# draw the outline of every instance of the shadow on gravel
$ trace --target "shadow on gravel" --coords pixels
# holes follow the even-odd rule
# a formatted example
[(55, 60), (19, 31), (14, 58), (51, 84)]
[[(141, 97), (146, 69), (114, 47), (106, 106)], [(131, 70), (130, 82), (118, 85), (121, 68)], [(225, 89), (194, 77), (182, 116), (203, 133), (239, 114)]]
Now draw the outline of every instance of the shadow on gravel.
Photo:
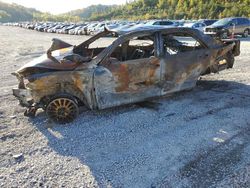
[[(86, 111), (81, 113), (79, 118), (71, 124), (61, 126), (47, 123), (42, 112), (34, 119), (30, 121), (47, 137), (49, 146), (60, 155), (74, 157), (80, 160), (83, 165), (87, 165), (91, 170), (94, 177), (101, 187), (109, 185), (116, 187), (132, 186), (135, 181), (144, 182), (136, 184), (140, 187), (156, 185), (167, 186), (161, 183), (169, 170), (167, 167), (172, 165), (177, 167), (176, 174), (180, 176), (180, 180), (187, 178), (191, 185), (198, 187), (203, 187), (215, 182), (219, 182), (229, 174), (233, 168), (232, 167), (241, 161), (241, 153), (249, 142), (250, 129), (243, 129), (242, 135), (247, 139), (248, 143), (240, 143), (232, 144), (233, 137), (223, 144), (219, 143), (214, 146), (207, 145), (208, 148), (203, 148), (204, 153), (188, 153), (191, 158), (184, 157), (188, 154), (180, 150), (178, 154), (171, 152), (170, 148), (179, 148), (182, 144), (186, 151), (193, 150), (192, 145), (187, 145), (193, 139), (190, 135), (188, 140), (182, 139), (181, 134), (177, 134), (178, 131), (188, 130), (193, 125), (190, 121), (196, 121), (195, 127), (203, 127), (204, 123), (201, 118), (216, 114), (225, 109), (240, 108), (250, 108), (250, 86), (236, 82), (226, 81), (210, 81), (202, 80), (197, 83), (197, 87), (192, 91), (179, 93), (167, 98), (163, 98), (156, 101), (157, 109), (153, 104), (153, 110), (141, 105), (131, 105), (100, 111)], [(181, 116), (183, 109), (169, 109), (170, 104), (174, 106), (188, 100), (191, 108), (199, 108), (205, 102), (212, 105), (220, 101), (225, 101), (225, 107), (214, 107), (198, 114), (193, 114), (187, 121), (185, 116)], [(159, 119), (167, 118), (163, 121), (173, 118), (172, 126), (163, 126)], [(207, 140), (212, 143), (211, 135), (206, 135), (199, 131), (201, 141)], [(221, 126), (211, 127), (209, 131), (213, 132), (217, 132)], [(236, 129), (240, 129), (241, 125), (235, 125)], [(181, 118), (183, 123), (178, 123)], [(181, 165), (177, 164), (181, 159)], [(221, 150), (227, 151), (222, 154)], [(168, 182), (170, 186), (173, 182)], [(240, 136), (240, 132), (236, 136)]]
[(233, 174), (232, 171), (234, 171), (234, 166), (241, 162), (243, 157), (242, 154), (246, 148), (250, 143), (250, 123), (249, 127), (244, 129), (233, 136), (229, 139), (220, 143), (217, 146), (195, 156), (193, 160), (184, 165), (184, 167), (180, 169), (180, 174), (181, 178), (188, 178), (191, 183), (192, 187), (208, 187), (214, 185), (222, 180), (226, 177)]

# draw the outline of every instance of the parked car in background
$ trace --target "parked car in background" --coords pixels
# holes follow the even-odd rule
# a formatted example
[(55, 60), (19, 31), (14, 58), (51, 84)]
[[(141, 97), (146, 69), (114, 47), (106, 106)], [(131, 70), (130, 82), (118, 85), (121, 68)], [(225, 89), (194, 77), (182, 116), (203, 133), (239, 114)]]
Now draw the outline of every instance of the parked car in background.
[(93, 35), (99, 32), (104, 30), (104, 26), (107, 24), (105, 22), (101, 22), (96, 25), (90, 28), (89, 27), (88, 33), (89, 31), (89, 35)]
[(73, 27), (68, 30), (68, 34), (72, 35), (76, 35), (80, 29), (86, 25), (87, 24), (78, 24), (80, 25), (75, 25), (75, 27)]
[(219, 20), (215, 19), (201, 19), (199, 20), (198, 21), (198, 22), (203, 23), (207, 26), (211, 25), (217, 21)]
[(210, 35), (222, 38), (227, 38), (231, 35), (233, 34), (237, 35), (241, 35), (244, 37), (248, 37), (250, 32), (250, 22), (248, 18), (237, 17), (233, 17), (231, 18), (226, 18), (219, 20), (211, 25), (205, 28), (204, 33)]
[(147, 27), (147, 25), (158, 26), (164, 26), (162, 27), (168, 26), (166, 27), (173, 26), (177, 26), (177, 25), (174, 21), (166, 20), (152, 20), (154, 21), (150, 21), (145, 24)]
[(100, 25), (98, 24), (92, 32), (91, 35), (97, 34), (98, 33), (104, 31), (105, 27), (110, 29), (114, 29), (120, 26), (119, 24), (115, 23), (110, 23), (108, 22)]
[(72, 25), (67, 26), (62, 29), (60, 33), (67, 34), (68, 34), (69, 30), (76, 28), (78, 25), (74, 24), (70, 24)]
[(86, 35), (90, 35), (91, 33), (94, 29), (99, 23), (97, 22), (95, 22), (90, 24), (84, 29), (86, 30), (84, 30)]
[(157, 29), (164, 28), (173, 27), (177, 27), (178, 23), (177, 25), (175, 22), (168, 20), (151, 20), (153, 21), (149, 21), (145, 23), (142, 23), (136, 24), (130, 27), (123, 27), (122, 29), (118, 30), (116, 30), (117, 35), (123, 35), (127, 33), (131, 32), (138, 29), (139, 28), (143, 27), (146, 28), (144, 27), (153, 28), (151, 29), (156, 28), (154, 29), (159, 28)]
[(73, 23), (71, 22), (24, 22), (4, 23), (3, 25), (22, 27), (23, 28), (40, 31), (40, 32), (59, 33), (71, 34), (78, 35), (93, 35), (104, 30), (104, 26), (105, 27), (113, 31), (113, 33), (116, 37), (133, 31), (141, 27), (156, 28), (185, 27), (197, 29), (202, 31), (210, 35), (218, 37), (225, 38), (232, 35), (232, 33), (241, 35), (247, 37), (250, 32), (249, 19), (245, 18), (225, 18), (220, 20), (210, 19), (190, 20), (147, 20), (129, 21), (123, 20), (101, 21), (94, 21)]
[(112, 31), (114, 31), (113, 35), (116, 36), (118, 36), (124, 32), (126, 32), (128, 29), (129, 28), (134, 26), (138, 24), (134, 22), (128, 22), (126, 23), (121, 23), (118, 27), (114, 28), (109, 28), (109, 26), (107, 26), (108, 29), (112, 29)]
[(56, 31), (64, 27), (64, 25), (62, 24), (57, 24), (57, 25), (47, 30), (47, 32), (52, 33), (56, 33)]
[(34, 28), (36, 30), (42, 32), (44, 32), (44, 30), (47, 26), (49, 24), (45, 23), (43, 23)]
[(76, 30), (75, 35), (85, 35), (86, 34), (85, 31), (88, 26), (88, 24), (82, 26)]
[(192, 29), (197, 29), (203, 32), (203, 31), (206, 26), (204, 23), (198, 22), (192, 22), (188, 23), (183, 23), (185, 24), (181, 27), (194, 28)]

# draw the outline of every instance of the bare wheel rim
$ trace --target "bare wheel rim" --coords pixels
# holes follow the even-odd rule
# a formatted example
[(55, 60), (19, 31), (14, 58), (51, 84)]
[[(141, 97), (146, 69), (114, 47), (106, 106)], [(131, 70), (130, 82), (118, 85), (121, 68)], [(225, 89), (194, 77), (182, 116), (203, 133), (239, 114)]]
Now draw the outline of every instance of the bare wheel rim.
[(79, 110), (77, 104), (72, 100), (68, 98), (59, 98), (52, 100), (48, 105), (46, 109), (46, 113), (49, 118), (58, 123), (67, 123), (71, 122), (78, 116)]

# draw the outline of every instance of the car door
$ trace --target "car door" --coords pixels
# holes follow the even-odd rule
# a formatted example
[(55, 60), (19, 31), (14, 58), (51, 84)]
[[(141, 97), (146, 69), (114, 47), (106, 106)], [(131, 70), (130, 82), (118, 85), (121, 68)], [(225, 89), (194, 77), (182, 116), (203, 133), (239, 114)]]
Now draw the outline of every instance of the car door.
[(239, 26), (238, 24), (239, 29), (238, 33), (241, 34), (243, 34), (245, 30), (247, 27), (248, 20), (245, 18), (238, 18)]
[[(153, 38), (153, 43), (146, 46), (142, 46), (138, 45), (138, 49), (130, 44), (129, 46), (130, 40), (122, 40), (118, 43), (111, 49), (109, 54), (99, 65), (96, 69), (94, 74), (94, 78), (95, 98), (98, 109), (102, 109), (120, 105), (124, 104), (133, 103), (145, 100), (152, 97), (159, 96), (161, 93), (161, 88), (159, 87), (160, 77), (160, 60), (157, 54), (157, 47), (158, 43), (155, 39), (157, 34), (150, 34)], [(146, 40), (137, 40), (137, 42), (141, 43)]]
[(162, 66), (162, 79), (161, 77), (162, 95), (174, 92), (193, 88), (196, 84), (198, 78), (209, 66), (212, 53), (207, 47), (191, 35), (186, 34), (182, 36), (183, 33), (162, 33), (163, 49), (163, 57), (164, 61), (161, 61), (163, 65)]
[(199, 23), (199, 30), (203, 32), (204, 32), (204, 28), (207, 26), (203, 23)]
[(235, 18), (233, 19), (232, 20), (229, 26), (230, 33), (232, 33), (236, 34), (240, 32), (240, 28), (239, 25), (240, 27), (239, 23), (240, 25), (239, 21)]

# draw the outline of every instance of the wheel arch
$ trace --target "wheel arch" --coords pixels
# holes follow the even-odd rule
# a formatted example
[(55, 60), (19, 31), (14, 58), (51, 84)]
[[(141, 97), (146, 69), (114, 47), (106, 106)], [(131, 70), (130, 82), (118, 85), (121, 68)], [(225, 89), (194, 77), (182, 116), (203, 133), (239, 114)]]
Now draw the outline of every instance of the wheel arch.
[(83, 105), (89, 108), (90, 108), (87, 98), (87, 96), (85, 96), (84, 92), (83, 92), (78, 88), (71, 84), (65, 85), (64, 83), (64, 85), (59, 87), (59, 88), (55, 89), (53, 93), (50, 93), (41, 97), (40, 102), (44, 107), (52, 100), (57, 97), (67, 97), (76, 101), (78, 105)]

